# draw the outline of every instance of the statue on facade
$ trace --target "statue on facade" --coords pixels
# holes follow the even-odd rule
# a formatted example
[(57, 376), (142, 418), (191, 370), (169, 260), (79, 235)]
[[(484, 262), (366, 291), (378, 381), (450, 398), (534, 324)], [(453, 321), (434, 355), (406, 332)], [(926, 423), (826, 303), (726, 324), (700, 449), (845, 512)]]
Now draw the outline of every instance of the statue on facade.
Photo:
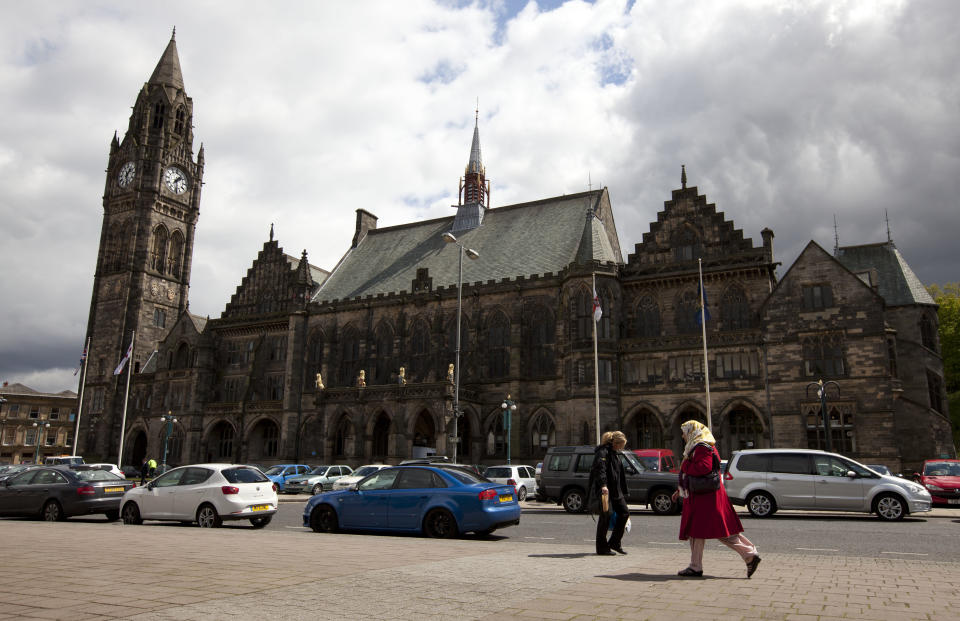
[(447, 374), (447, 381), (451, 383), (454, 383), (454, 377), (455, 379), (454, 371), (455, 365), (452, 363), (448, 365)]
[(365, 375), (365, 370), (360, 370), (357, 379), (357, 386), (361, 388), (365, 387), (366, 386)]
[(315, 383), (315, 387), (320, 390), (323, 390), (325, 387), (322, 380), (322, 376), (320, 372), (316, 374)]
[(405, 375), (405, 367), (400, 366), (399, 370), (398, 379), (398, 383), (401, 385), (405, 385), (407, 382)]

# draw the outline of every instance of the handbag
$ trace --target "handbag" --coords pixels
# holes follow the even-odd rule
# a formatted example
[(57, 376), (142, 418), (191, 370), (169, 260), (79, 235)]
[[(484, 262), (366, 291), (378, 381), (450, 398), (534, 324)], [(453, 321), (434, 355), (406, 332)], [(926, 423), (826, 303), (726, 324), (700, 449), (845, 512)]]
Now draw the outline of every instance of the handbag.
[(687, 488), (691, 495), (696, 495), (714, 492), (719, 489), (722, 484), (719, 471), (720, 464), (715, 450), (712, 456), (713, 462), (713, 467), (710, 473), (706, 475), (687, 475)]

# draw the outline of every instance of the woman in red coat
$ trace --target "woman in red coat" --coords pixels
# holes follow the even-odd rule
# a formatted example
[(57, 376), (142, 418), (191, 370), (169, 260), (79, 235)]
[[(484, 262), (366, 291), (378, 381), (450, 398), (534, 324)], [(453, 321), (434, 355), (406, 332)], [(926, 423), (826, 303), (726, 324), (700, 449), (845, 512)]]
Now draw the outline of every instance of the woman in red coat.
[(688, 476), (707, 476), (713, 469), (719, 469), (719, 455), (715, 447), (716, 442), (710, 430), (698, 421), (691, 420), (680, 425), (685, 446), (677, 495), (684, 497), (679, 538), (690, 541), (691, 559), (689, 566), (677, 573), (681, 576), (698, 577), (703, 575), (702, 556), (706, 539), (717, 539), (740, 554), (747, 565), (747, 578), (752, 576), (761, 560), (754, 545), (742, 534), (743, 527), (728, 498), (722, 483), (717, 490), (696, 494), (690, 493)]

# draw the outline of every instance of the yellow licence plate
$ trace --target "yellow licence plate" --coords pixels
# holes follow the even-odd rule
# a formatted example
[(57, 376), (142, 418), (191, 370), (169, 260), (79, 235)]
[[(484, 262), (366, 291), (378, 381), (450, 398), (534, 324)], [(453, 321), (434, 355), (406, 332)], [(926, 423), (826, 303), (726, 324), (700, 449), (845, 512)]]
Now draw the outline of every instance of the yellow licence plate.
[(270, 509), (270, 505), (255, 505), (251, 507), (252, 512), (253, 511), (257, 511), (268, 510)]
[(500, 502), (510, 502), (514, 499), (512, 495), (500, 495), (499, 498)]
[(106, 487), (108, 488), (104, 488), (104, 492), (107, 493), (114, 493), (121, 492), (121, 493), (125, 491), (125, 487)]

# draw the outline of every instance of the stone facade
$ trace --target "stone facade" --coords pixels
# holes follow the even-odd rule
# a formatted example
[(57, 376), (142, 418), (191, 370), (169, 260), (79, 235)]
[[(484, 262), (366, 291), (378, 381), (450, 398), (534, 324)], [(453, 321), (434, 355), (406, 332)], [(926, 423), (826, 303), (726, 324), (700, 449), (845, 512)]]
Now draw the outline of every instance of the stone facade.
[[(187, 278), (191, 245), (185, 245), (180, 279), (153, 271), (135, 256), (117, 273), (137, 284), (116, 308), (103, 305), (98, 276), (89, 331), (119, 353), (132, 324), (155, 355), (135, 368), (123, 440), (128, 463), (166, 451), (171, 464), (205, 461), (343, 463), (394, 462), (435, 452), (469, 463), (521, 462), (536, 463), (550, 445), (595, 443), (599, 431), (623, 428), (631, 446), (682, 449), (678, 425), (689, 418), (710, 419), (724, 456), (739, 448), (827, 446), (815, 381), (826, 380), (832, 449), (868, 463), (884, 463), (898, 472), (939, 454), (953, 455), (935, 329), (936, 309), (891, 242), (867, 252), (854, 246), (829, 254), (812, 242), (779, 280), (771, 230), (764, 229), (758, 246), (681, 177), (681, 184), (624, 262), (607, 189), (491, 209), (476, 126), (457, 216), (378, 229), (376, 216), (358, 208), (356, 231), (344, 233), (346, 253), (331, 274), (284, 253), (272, 233), (220, 317), (204, 321), (188, 312), (181, 280)], [(85, 457), (115, 455), (120, 433), (119, 411), (86, 403), (98, 416), (82, 435)], [(141, 229), (148, 232), (177, 205), (191, 239), (200, 194), (183, 204), (153, 182)], [(161, 330), (149, 329), (142, 310), (156, 303), (147, 281), (163, 276), (178, 308), (177, 318)], [(122, 395), (120, 378), (101, 374), (88, 379), (87, 394), (107, 384), (113, 396)], [(125, 160), (111, 148), (106, 205), (112, 205), (114, 166)], [(456, 384), (458, 283), (462, 281), (459, 380)], [(704, 330), (698, 321), (701, 271), (709, 316)], [(203, 154), (195, 164), (176, 159), (198, 188)], [(518, 405), (507, 430), (502, 404), (508, 397)], [(593, 322), (594, 289), (603, 312), (599, 322)], [(161, 415), (178, 417), (169, 438)], [(101, 241), (101, 266), (110, 247)], [(114, 217), (105, 212), (105, 236)], [(158, 172), (167, 162), (150, 159)], [(709, 350), (704, 366), (703, 335)], [(454, 426), (455, 404), (462, 415)], [(594, 369), (594, 328), (598, 363)]]
[(43, 463), (43, 457), (57, 455), (71, 455), (74, 442), (75, 424), (77, 412), (77, 395), (70, 390), (59, 393), (42, 393), (23, 385), (4, 382), (0, 392), (0, 464)]

